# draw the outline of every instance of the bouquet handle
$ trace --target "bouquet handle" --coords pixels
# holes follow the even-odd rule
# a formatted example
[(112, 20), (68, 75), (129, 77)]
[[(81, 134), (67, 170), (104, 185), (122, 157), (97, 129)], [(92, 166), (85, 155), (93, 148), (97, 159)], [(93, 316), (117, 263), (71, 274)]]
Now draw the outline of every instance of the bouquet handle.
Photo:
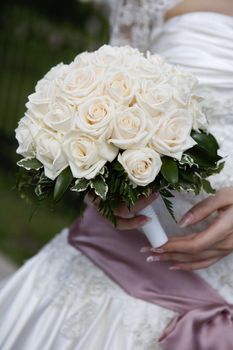
[(155, 212), (152, 205), (149, 205), (143, 209), (139, 212), (139, 214), (147, 216), (151, 218), (151, 220), (144, 225), (143, 225), (141, 229), (144, 233), (152, 246), (152, 247), (157, 248), (165, 244), (168, 240), (168, 238), (164, 230), (159, 221), (158, 217)]

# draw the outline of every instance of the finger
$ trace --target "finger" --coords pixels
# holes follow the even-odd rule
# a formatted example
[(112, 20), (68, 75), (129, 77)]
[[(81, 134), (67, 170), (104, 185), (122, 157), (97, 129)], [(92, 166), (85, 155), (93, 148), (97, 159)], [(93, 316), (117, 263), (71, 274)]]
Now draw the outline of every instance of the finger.
[(211, 250), (209, 251), (205, 251), (199, 254), (194, 255), (190, 254), (174, 253), (168, 253), (152, 255), (147, 258), (148, 263), (149, 262), (158, 261), (167, 261), (186, 262), (190, 262), (204, 260), (212, 258), (220, 257), (225, 255), (225, 252), (216, 250)]
[[(143, 253), (151, 252), (162, 253), (163, 253), (165, 249), (166, 252), (166, 247), (165, 245), (158, 248), (155, 248), (151, 246), (144, 246), (140, 248), (140, 252)], [(186, 239), (190, 239), (196, 235), (196, 233), (192, 233), (190, 234), (185, 234), (177, 236), (178, 235), (169, 237), (169, 242), (171, 242), (176, 241), (181, 239), (181, 238), (185, 240)], [(164, 250), (163, 248), (164, 246)]]
[(193, 206), (183, 217), (180, 221), (179, 224), (180, 227), (185, 227), (198, 222), (204, 219), (214, 212), (220, 208), (225, 207), (232, 204), (233, 202), (233, 189), (231, 188), (224, 188), (219, 191), (214, 195), (209, 197)]
[(220, 241), (215, 244), (215, 249), (225, 252), (232, 252), (233, 250), (233, 231), (231, 231), (226, 238)]
[(142, 215), (139, 215), (129, 219), (117, 217), (117, 223), (116, 227), (121, 230), (126, 230), (137, 229), (139, 228), (149, 221), (150, 221), (150, 218), (147, 217)]
[[(169, 240), (162, 248), (162, 253), (163, 252), (176, 252), (191, 253), (193, 254), (210, 248), (216, 243), (227, 237), (228, 233), (232, 230), (233, 220), (233, 208), (228, 209), (221, 218), (217, 218), (207, 229), (199, 233), (194, 234), (191, 239), (189, 239), (182, 237), (176, 240)], [(159, 252), (161, 251), (160, 249), (156, 251)]]
[(213, 258), (201, 261), (195, 262), (178, 264), (174, 265), (169, 268), (171, 270), (186, 270), (184, 271), (196, 270), (206, 268), (210, 266), (219, 261), (222, 257), (216, 257), (218, 258)]
[(134, 217), (134, 213), (132, 213), (132, 211), (128, 209), (128, 208), (125, 203), (122, 203), (118, 208), (113, 211), (115, 216), (117, 216), (123, 218), (130, 218)]
[(90, 192), (86, 194), (85, 199), (85, 203), (89, 205), (91, 205), (97, 208), (99, 207), (100, 199), (96, 194), (92, 193), (91, 194)]
[(123, 203), (120, 207), (114, 210), (114, 214), (117, 216), (124, 218), (128, 218), (133, 215), (132, 214), (136, 213), (150, 204), (158, 197), (158, 193), (156, 191), (149, 196), (148, 197), (142, 196), (133, 207), (132, 207), (130, 211), (127, 206)]

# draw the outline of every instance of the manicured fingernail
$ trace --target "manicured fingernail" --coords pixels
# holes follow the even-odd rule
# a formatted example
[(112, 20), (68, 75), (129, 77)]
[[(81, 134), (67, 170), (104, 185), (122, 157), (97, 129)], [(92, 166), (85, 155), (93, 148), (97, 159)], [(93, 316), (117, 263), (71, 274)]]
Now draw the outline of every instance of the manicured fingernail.
[(190, 213), (185, 214), (183, 218), (180, 220), (179, 225), (182, 229), (183, 228), (189, 225), (193, 222), (194, 216), (193, 214), (189, 212)]
[(151, 256), (147, 257), (146, 261), (149, 262), (155, 262), (160, 260), (161, 259), (157, 256)]
[(141, 253), (143, 253), (151, 251), (151, 248), (149, 247), (142, 247), (140, 250)]
[(170, 269), (168, 270), (178, 270), (182, 269), (178, 266), (172, 266), (168, 268)]

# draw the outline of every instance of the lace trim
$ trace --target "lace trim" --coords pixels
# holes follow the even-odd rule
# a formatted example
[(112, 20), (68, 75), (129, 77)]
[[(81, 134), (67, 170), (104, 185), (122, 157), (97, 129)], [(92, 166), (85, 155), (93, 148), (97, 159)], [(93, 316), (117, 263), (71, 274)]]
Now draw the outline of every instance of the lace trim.
[(110, 0), (109, 4), (111, 8), (111, 22), (112, 28), (110, 44), (115, 45), (127, 45), (127, 44), (140, 49), (141, 51), (145, 51), (150, 48), (151, 43), (161, 30), (163, 23), (165, 13), (170, 9), (174, 7), (183, 0)]

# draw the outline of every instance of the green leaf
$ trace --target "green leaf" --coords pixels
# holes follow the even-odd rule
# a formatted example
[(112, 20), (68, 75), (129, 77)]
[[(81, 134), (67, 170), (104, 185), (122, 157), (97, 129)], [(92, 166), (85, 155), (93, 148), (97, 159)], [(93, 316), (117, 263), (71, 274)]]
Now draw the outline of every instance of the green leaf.
[(119, 171), (117, 172), (125, 173), (125, 171), (123, 167), (120, 162), (116, 161), (114, 161), (112, 165), (114, 170)]
[(133, 191), (135, 190), (131, 187), (133, 186), (128, 186), (127, 196), (131, 204), (132, 205), (133, 205), (137, 202), (138, 198), (136, 191)]
[(173, 219), (174, 219), (175, 222), (177, 222), (175, 217), (173, 209), (173, 205), (172, 202), (161, 194), (161, 196), (165, 205)]
[(127, 187), (125, 182), (123, 181), (122, 180), (119, 190), (120, 195), (123, 195), (126, 190), (127, 192)]
[(43, 165), (40, 161), (33, 157), (26, 157), (28, 158), (24, 158), (17, 162), (17, 165), (26, 169), (27, 170), (38, 170), (43, 167)]
[(207, 153), (202, 149), (201, 150), (198, 146), (194, 146), (194, 147), (187, 151), (186, 152), (193, 160), (195, 164), (199, 167), (205, 168), (212, 167), (214, 164), (215, 166), (215, 161), (219, 159), (216, 158), (220, 156), (217, 156), (214, 160), (209, 157)]
[(112, 222), (115, 227), (116, 227), (117, 223), (117, 220), (114, 214), (113, 207), (114, 209), (114, 205), (109, 205), (109, 203), (107, 201), (101, 200), (99, 204), (99, 210), (101, 213), (103, 215), (109, 220)]
[(42, 184), (38, 184), (35, 188), (35, 193), (38, 198), (39, 201), (42, 201), (49, 197), (49, 196), (51, 192), (49, 187), (45, 188)]
[(80, 178), (75, 181), (75, 185), (71, 188), (71, 191), (80, 192), (85, 191), (88, 187), (90, 182), (91, 181), (84, 178)]
[(85, 194), (84, 190), (83, 192), (75, 192), (75, 196), (77, 200), (76, 203), (75, 209), (78, 217), (83, 216), (84, 210), (85, 212), (86, 205), (84, 200), (86, 192)]
[(45, 199), (49, 197), (53, 190), (54, 184), (54, 183), (52, 180), (45, 176), (44, 172), (42, 172), (39, 177), (37, 183), (35, 183), (35, 193), (37, 196), (39, 201), (43, 201)]
[(219, 162), (214, 170), (214, 174), (219, 174), (223, 169), (225, 165), (225, 162), (223, 161), (221, 162)]
[(99, 172), (99, 174), (103, 175), (106, 179), (107, 178), (109, 177), (109, 171), (107, 166), (105, 165)]
[(215, 138), (212, 134), (208, 134), (201, 132), (197, 132), (193, 131), (191, 135), (192, 137), (197, 143), (199, 147), (207, 152), (210, 157), (215, 158), (216, 158), (218, 149), (219, 149), (219, 146)]
[(197, 165), (197, 166), (199, 165), (195, 163), (193, 158), (188, 154), (183, 153), (182, 158), (179, 163), (182, 165), (186, 164), (190, 166), (191, 168), (193, 165)]
[(150, 186), (145, 186), (147, 187), (143, 187), (142, 190), (141, 195), (146, 196), (144, 197), (149, 197), (151, 194), (152, 193), (156, 191), (152, 189), (151, 190)]
[(203, 189), (206, 193), (211, 194), (215, 193), (215, 191), (212, 187), (209, 181), (205, 179), (202, 179), (202, 185)]
[(108, 185), (106, 183), (105, 179), (102, 175), (98, 175), (97, 177), (91, 180), (90, 179), (90, 184), (91, 188), (93, 188), (96, 194), (101, 198), (105, 200), (107, 195), (108, 189)]
[(178, 183), (179, 178), (178, 173), (178, 168), (176, 162), (171, 158), (167, 157), (163, 157), (161, 158), (162, 162), (161, 172), (164, 178), (170, 183), (174, 185)]
[(38, 184), (35, 189), (35, 193), (39, 198), (43, 193), (43, 189), (41, 185), (39, 184)]
[(195, 174), (197, 173), (191, 170), (193, 169), (188, 169), (185, 171), (180, 169), (180, 173), (179, 171), (180, 177), (181, 179), (190, 184), (200, 184), (200, 179), (199, 175)]
[(179, 173), (180, 177), (179, 182), (179, 190), (183, 190), (188, 192), (192, 191), (193, 192), (197, 195), (199, 193), (200, 193), (202, 186), (201, 181), (201, 177), (199, 173), (199, 169), (189, 168), (185, 169), (187, 170), (181, 169), (179, 169)]
[(158, 192), (160, 192), (161, 196), (168, 198), (173, 198), (174, 196), (169, 190), (165, 189), (162, 189)]
[(73, 179), (73, 176), (69, 167), (66, 168), (66, 169), (62, 171), (62, 172), (57, 178), (55, 184), (53, 197), (55, 202), (59, 201), (62, 197), (71, 183)]
[(19, 192), (22, 199), (26, 200), (27, 203), (31, 205), (41, 206), (45, 202), (49, 203), (52, 193), (53, 193), (54, 183), (51, 179), (47, 178), (44, 174), (43, 168), (37, 170), (31, 169), (33, 170), (27, 170), (22, 167), (19, 171), (19, 176), (16, 184), (16, 188)]

